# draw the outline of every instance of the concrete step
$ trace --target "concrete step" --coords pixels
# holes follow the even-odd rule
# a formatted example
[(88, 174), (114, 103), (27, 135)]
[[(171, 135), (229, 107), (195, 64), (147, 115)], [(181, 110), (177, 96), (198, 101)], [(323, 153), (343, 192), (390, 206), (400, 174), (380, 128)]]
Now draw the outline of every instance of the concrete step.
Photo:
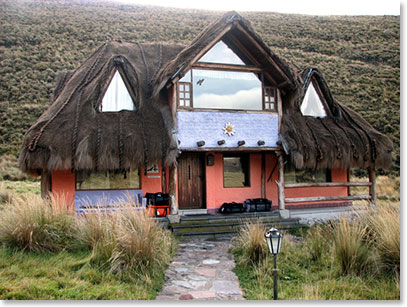
[(220, 237), (233, 235), (239, 231), (247, 222), (255, 222), (259, 220), (267, 227), (275, 227), (279, 229), (286, 229), (296, 227), (301, 227), (298, 218), (282, 219), (277, 215), (273, 214), (264, 214), (255, 213), (253, 214), (243, 214), (232, 216), (233, 215), (223, 216), (208, 216), (181, 217), (180, 223), (173, 224), (169, 224), (169, 227), (176, 236), (193, 237), (218, 238)]

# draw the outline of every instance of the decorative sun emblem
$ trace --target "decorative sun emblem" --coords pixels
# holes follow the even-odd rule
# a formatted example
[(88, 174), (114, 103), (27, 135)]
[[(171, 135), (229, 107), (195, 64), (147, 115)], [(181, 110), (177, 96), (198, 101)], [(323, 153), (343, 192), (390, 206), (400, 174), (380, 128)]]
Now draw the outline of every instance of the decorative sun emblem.
[(233, 136), (235, 133), (234, 125), (233, 125), (230, 123), (226, 123), (224, 129), (223, 127), (224, 134), (227, 134), (229, 136)]

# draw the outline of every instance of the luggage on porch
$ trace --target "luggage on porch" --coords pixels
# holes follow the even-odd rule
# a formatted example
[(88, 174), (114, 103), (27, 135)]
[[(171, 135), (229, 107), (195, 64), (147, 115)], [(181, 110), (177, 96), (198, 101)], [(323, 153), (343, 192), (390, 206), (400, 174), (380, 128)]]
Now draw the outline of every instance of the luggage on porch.
[(147, 204), (146, 205), (149, 212), (151, 216), (158, 217), (164, 217), (168, 215), (169, 213), (169, 195), (165, 193), (159, 193), (161, 192), (157, 193), (146, 193), (145, 197), (146, 199)]
[(252, 199), (248, 199), (244, 202), (244, 206), (246, 210), (246, 212), (255, 212), (270, 211), (272, 206), (272, 202), (269, 200), (265, 198), (256, 198)]
[(224, 214), (235, 213), (240, 213), (244, 212), (245, 209), (242, 203), (239, 203), (233, 202), (231, 203), (223, 203), (219, 210), (219, 212)]

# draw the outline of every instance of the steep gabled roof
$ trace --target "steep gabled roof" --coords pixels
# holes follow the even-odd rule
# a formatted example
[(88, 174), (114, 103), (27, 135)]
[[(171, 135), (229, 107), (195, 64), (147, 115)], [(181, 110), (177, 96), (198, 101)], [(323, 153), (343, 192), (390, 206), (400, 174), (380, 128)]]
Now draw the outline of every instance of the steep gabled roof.
[[(309, 168), (313, 169), (326, 168), (337, 168), (346, 169), (352, 167), (365, 168), (369, 167), (380, 168), (390, 168), (391, 161), (392, 142), (385, 136), (377, 131), (358, 114), (334, 100), (324, 79), (317, 69), (310, 68), (303, 71), (301, 75), (302, 85), (287, 100), (284, 105), (282, 123), (280, 130), (280, 139), (284, 149), (298, 169)], [(315, 82), (324, 98), (325, 106), (327, 110), (327, 117), (304, 116), (300, 110), (300, 106), (310, 82)]]
[[(24, 138), (20, 158), (20, 166), (23, 171), (30, 172), (44, 170), (69, 169), (123, 169), (136, 168), (150, 162), (163, 160), (168, 164), (175, 162), (176, 148), (172, 134), (173, 127), (172, 116), (167, 101), (151, 100), (152, 81), (158, 70), (178, 53), (183, 47), (172, 45), (130, 43), (115, 41), (103, 45), (75, 71), (64, 74), (58, 79), (54, 102), (40, 117), (27, 132)], [(137, 111), (99, 112), (98, 108), (115, 70), (119, 70), (128, 83)]]
[(258, 65), (265, 69), (273, 78), (276, 86), (281, 88), (292, 89), (296, 87), (293, 71), (289, 64), (280, 57), (276, 56), (262, 40), (253, 29), (249, 21), (245, 19), (236, 12), (232, 11), (225, 14), (219, 19), (207, 27), (186, 47), (171, 61), (160, 70), (155, 81), (154, 96), (159, 95), (160, 91), (171, 81), (176, 80), (181, 77), (190, 69), (191, 65), (195, 62), (207, 51), (221, 39), (232, 45), (238, 45), (236, 49), (246, 49), (258, 63)]

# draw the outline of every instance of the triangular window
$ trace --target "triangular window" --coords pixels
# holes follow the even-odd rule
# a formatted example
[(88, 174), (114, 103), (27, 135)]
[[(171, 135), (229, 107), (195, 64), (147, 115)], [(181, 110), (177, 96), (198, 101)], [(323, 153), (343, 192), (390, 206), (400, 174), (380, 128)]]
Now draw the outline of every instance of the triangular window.
[(100, 111), (105, 112), (117, 112), (123, 110), (135, 110), (135, 106), (127, 88), (119, 72), (118, 73), (117, 69), (113, 77), (103, 98), (102, 103), (100, 107)]
[(312, 81), (310, 83), (307, 90), (300, 108), (303, 115), (305, 116), (322, 117), (326, 117), (327, 115), (324, 107), (319, 95), (316, 90)]
[(241, 58), (234, 53), (223, 41), (220, 41), (212, 47), (198, 62), (213, 63), (223, 64), (242, 65), (246, 65), (241, 59)]

